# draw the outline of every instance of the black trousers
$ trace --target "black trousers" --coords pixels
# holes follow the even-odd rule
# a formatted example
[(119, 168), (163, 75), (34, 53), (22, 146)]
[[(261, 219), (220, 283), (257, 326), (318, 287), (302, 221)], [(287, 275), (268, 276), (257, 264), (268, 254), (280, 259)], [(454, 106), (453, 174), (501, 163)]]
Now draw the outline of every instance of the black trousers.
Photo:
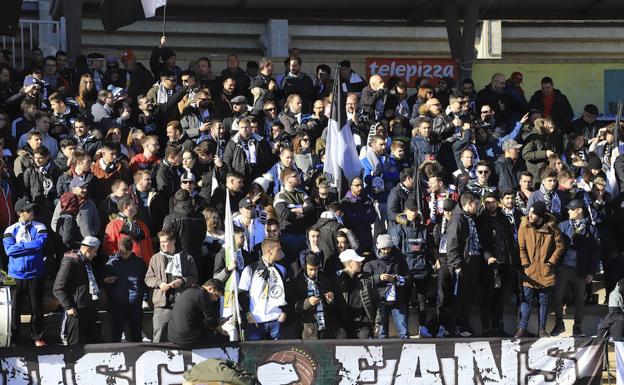
[(509, 284), (510, 266), (506, 265), (497, 264), (496, 267), (501, 278), (501, 288), (494, 288), (494, 265), (485, 266), (482, 271), (481, 278), (481, 307), (480, 305), (482, 330), (503, 330), (503, 310), (506, 291)]
[(110, 306), (111, 312), (111, 342), (120, 342), (122, 334), (127, 326), (129, 333), (126, 337), (126, 341), (131, 342), (142, 342), (142, 329), (143, 313), (141, 300), (136, 303), (119, 303), (111, 302)]
[(337, 330), (336, 337), (338, 339), (368, 339), (373, 337), (373, 327), (371, 323), (367, 322), (354, 322), (352, 327), (349, 327), (348, 330), (342, 327)]
[(77, 310), (77, 316), (73, 316), (67, 315), (65, 330), (67, 334), (67, 345), (87, 344), (100, 342), (99, 330), (97, 326), (97, 308), (81, 308)]
[(16, 284), (11, 287), (12, 305), (12, 321), (11, 329), (14, 341), (17, 341), (20, 323), (21, 305), (24, 301), (25, 297), (28, 296), (32, 315), (31, 320), (31, 338), (35, 340), (43, 338), (43, 296), (45, 280), (45, 276), (35, 278), (26, 280), (15, 279)]

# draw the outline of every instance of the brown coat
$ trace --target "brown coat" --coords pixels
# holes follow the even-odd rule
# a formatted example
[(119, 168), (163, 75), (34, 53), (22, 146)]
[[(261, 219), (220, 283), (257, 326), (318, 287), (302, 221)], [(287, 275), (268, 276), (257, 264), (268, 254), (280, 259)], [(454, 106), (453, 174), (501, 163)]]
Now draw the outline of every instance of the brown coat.
[[(161, 283), (169, 283), (167, 280), (167, 275), (165, 271), (167, 263), (164, 255), (159, 252), (155, 254), (151, 257), (145, 279), (145, 282), (148, 287), (153, 289), (152, 300), (154, 307), (167, 307), (167, 302), (166, 293), (159, 288)], [(196, 283), (198, 275), (196, 265), (191, 255), (185, 253), (181, 253), (181, 265), (184, 284), (180, 288), (174, 289), (169, 289), (175, 291), (176, 296), (187, 288)]]
[[(545, 222), (541, 227), (537, 228), (529, 223), (528, 216), (523, 217), (518, 232), (518, 238), (521, 266), (529, 266), (524, 269), (523, 286), (534, 288), (546, 288), (555, 285), (555, 266), (564, 253), (566, 248), (564, 239), (558, 227), (554, 216), (547, 214)], [(547, 266), (546, 262), (550, 262), (551, 266)]]

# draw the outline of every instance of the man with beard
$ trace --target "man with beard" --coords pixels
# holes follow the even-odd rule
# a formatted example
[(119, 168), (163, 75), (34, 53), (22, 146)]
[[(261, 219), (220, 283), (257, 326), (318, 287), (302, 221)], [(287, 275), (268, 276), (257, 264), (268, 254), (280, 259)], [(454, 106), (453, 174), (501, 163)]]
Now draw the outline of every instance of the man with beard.
[(271, 157), (271, 151), (268, 144), (264, 138), (256, 134), (252, 134), (249, 119), (241, 119), (239, 122), (239, 132), (233, 136), (227, 144), (223, 156), (223, 161), (231, 171), (236, 171), (244, 175), (244, 179), (249, 183), (266, 171), (270, 167)]
[(294, 312), (301, 326), (297, 333), (303, 340), (318, 339), (331, 339), (335, 334), (335, 315), (333, 286), (329, 274), (321, 269), (321, 259), (318, 255), (311, 253), (305, 256), (303, 265), (290, 285), (287, 295), (287, 302), (293, 304)]
[(130, 48), (122, 53), (120, 58), (122, 63), (125, 68), (125, 89), (128, 95), (133, 101), (137, 101), (137, 96), (147, 92), (155, 81), (151, 73), (145, 67), (142, 63), (138, 63), (135, 55)]
[(147, 267), (150, 259), (154, 253), (152, 246), (152, 241), (150, 232), (147, 225), (137, 217), (138, 211), (138, 205), (131, 197), (127, 196), (122, 198), (117, 202), (118, 210), (117, 218), (109, 222), (106, 227), (102, 247), (104, 254), (109, 256), (119, 251), (119, 241), (126, 236), (131, 237), (132, 243), (131, 251), (137, 256), (143, 260)]
[(37, 209), (37, 216), (40, 221), (49, 226), (54, 206), (54, 202), (57, 197), (57, 192), (55, 186), (60, 175), (60, 171), (50, 159), (50, 153), (46, 147), (41, 147), (33, 152), (34, 165), (26, 170), (23, 175), (24, 181), (24, 197), (30, 201), (35, 202)]
[(240, 62), (239, 58), (237, 54), (228, 54), (226, 65), (228, 66), (221, 72), (221, 78), (224, 79), (231, 78), (235, 80), (235, 84), (234, 95), (239, 95), (248, 96), (248, 90), (250, 81), (249, 77), (240, 67)]
[[(75, 176), (69, 184), (70, 191), (78, 196), (79, 202), (79, 210), (76, 219), (83, 237), (90, 236), (98, 236), (100, 233), (100, 229), (101, 223), (96, 204), (89, 196), (89, 182), (85, 179)], [(51, 223), (51, 228), (56, 229), (58, 219), (61, 213), (60, 201), (56, 204)]]
[(314, 98), (314, 87), (312, 79), (307, 75), (301, 71), (301, 67), (302, 63), (300, 57), (291, 57), (288, 61), (288, 65), (289, 73), (282, 79), (281, 88), (283, 90), (286, 97), (292, 94), (296, 94), (300, 96), (302, 101), (302, 111), (308, 114), (311, 110), (311, 104)]
[(194, 139), (200, 136), (201, 132), (208, 131), (211, 121), (214, 117), (213, 105), (210, 91), (206, 90), (201, 90), (195, 94), (195, 99), (191, 102), (189, 106), (184, 109), (180, 121), (181, 125), (184, 131), (190, 138)]
[(458, 309), (455, 309), (458, 316), (455, 334), (462, 337), (469, 337), (475, 335), (470, 323), (472, 305), (475, 301), (476, 297), (474, 289), (478, 283), (478, 276), (483, 260), (484, 251), (476, 224), (476, 217), (479, 207), (479, 199), (470, 192), (464, 192), (460, 198), (459, 205), (454, 209), (453, 214), (448, 224), (446, 249), (447, 255), (447, 264), (452, 270), (456, 278), (456, 287), (455, 294), (458, 298)]
[(567, 206), (569, 219), (560, 223), (559, 228), (565, 241), (566, 249), (561, 261), (557, 266), (555, 276), (555, 291), (554, 295), (556, 324), (550, 332), (550, 336), (557, 336), (566, 331), (563, 321), (563, 305), (564, 297), (570, 285), (572, 287), (574, 302), (574, 322), (572, 335), (576, 337), (584, 337), (585, 335), (582, 330), (585, 300), (585, 285), (591, 283), (598, 268), (601, 252), (601, 245), (596, 226), (584, 215), (585, 206), (581, 200), (574, 199)]
[(487, 192), (484, 197), (484, 210), (477, 219), (477, 225), (481, 234), (483, 234), (483, 243), (485, 247), (484, 259), (485, 265), (481, 273), (481, 313), (482, 335), (504, 337), (505, 336), (503, 321), (503, 309), (505, 297), (505, 292), (511, 282), (511, 268), (516, 248), (516, 243), (507, 218), (498, 207), (498, 195), (493, 192)]

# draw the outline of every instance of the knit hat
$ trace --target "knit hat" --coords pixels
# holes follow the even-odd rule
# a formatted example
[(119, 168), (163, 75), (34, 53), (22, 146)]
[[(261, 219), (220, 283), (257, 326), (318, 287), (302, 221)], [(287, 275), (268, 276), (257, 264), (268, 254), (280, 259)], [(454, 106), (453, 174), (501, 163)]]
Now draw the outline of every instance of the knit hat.
[(170, 57), (175, 56), (176, 56), (175, 52), (172, 49), (168, 48), (163, 48), (161, 51), (161, 58), (162, 62), (163, 62), (167, 61)]
[(392, 241), (391, 236), (388, 234), (380, 234), (377, 238), (376, 244), (377, 248), (377, 249), (392, 248), (394, 245)]
[(547, 212), (547, 208), (544, 202), (542, 201), (537, 201), (533, 203), (533, 205), (529, 208), (529, 212), (534, 214), (540, 217), (544, 217)]
[(253, 184), (256, 184), (260, 186), (265, 193), (267, 193), (270, 185), (270, 183), (274, 181), (272, 175), (268, 173), (266, 173), (261, 176), (256, 178), (253, 182)]

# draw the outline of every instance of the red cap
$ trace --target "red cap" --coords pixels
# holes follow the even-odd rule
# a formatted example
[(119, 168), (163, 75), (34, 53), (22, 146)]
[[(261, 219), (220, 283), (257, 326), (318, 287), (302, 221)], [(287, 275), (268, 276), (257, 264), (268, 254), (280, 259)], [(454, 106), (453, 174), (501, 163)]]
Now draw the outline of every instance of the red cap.
[(127, 49), (129, 50), (124, 51), (121, 56), (121, 60), (124, 61), (130, 60), (135, 58), (135, 56), (132, 50), (131, 49)]
[(511, 73), (511, 77), (512, 79), (522, 81), (523, 79), (523, 74), (520, 72), (516, 72), (518, 71)]

